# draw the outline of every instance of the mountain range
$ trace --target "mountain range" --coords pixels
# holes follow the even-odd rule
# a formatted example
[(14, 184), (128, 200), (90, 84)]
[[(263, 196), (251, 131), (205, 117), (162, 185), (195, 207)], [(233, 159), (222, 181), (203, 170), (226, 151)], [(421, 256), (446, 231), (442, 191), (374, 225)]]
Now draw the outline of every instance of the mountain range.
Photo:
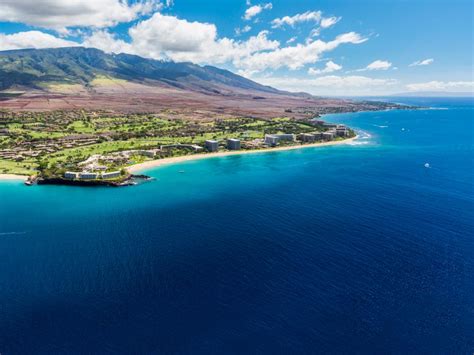
[(0, 52), (0, 108), (17, 110), (98, 109), (139, 112), (154, 112), (168, 110), (194, 117), (205, 117), (211, 115), (239, 115), (265, 117), (287, 116), (291, 113), (295, 117), (334, 112), (378, 109), (371, 104), (333, 98), (319, 98), (303, 93), (290, 93), (260, 84), (226, 70), (210, 66), (201, 66), (187, 62), (181, 63), (149, 59), (129, 54), (109, 54), (95, 48), (69, 47), (69, 48), (13, 50)]
[(201, 66), (190, 63), (179, 63), (149, 59), (129, 54), (108, 54), (93, 48), (71, 47), (69, 48), (43, 49), (30, 49), (7, 51), (0, 52), (0, 89), (7, 89), (13, 86), (20, 86), (39, 89), (47, 87), (47, 83), (80, 84), (89, 87), (98, 76), (142, 83), (147, 81), (151, 84), (162, 85), (184, 89), (207, 92), (218, 94), (222, 91), (245, 90), (252, 90), (270, 93), (281, 93), (276, 89), (262, 85), (226, 70), (221, 69), (211, 66)]

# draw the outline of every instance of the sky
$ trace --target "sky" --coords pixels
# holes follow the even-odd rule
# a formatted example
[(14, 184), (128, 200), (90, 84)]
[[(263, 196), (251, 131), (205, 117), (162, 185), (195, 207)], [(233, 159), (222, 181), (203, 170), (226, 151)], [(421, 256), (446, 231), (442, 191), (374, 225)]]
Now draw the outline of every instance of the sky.
[(95, 47), (110, 53), (129, 53), (160, 60), (187, 61), (202, 65), (211, 65), (230, 70), (260, 83), (291, 91), (302, 91), (317, 95), (334, 96), (354, 96), (382, 95), (410, 92), (474, 92), (473, 45), (473, 0), (290, 0), (95, 0), (0, 0), (0, 50), (78, 46)]

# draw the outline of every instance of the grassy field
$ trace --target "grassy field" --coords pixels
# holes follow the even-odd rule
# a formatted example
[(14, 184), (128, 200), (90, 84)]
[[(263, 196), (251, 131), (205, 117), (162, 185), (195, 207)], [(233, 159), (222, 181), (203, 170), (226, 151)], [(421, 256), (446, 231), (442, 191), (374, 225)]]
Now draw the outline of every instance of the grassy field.
[(37, 173), (36, 169), (37, 169), (38, 165), (35, 161), (28, 161), (18, 162), (2, 159), (0, 159), (0, 173), (16, 174), (21, 175), (31, 175)]
[[(0, 173), (32, 174), (42, 169), (53, 171), (57, 169), (74, 168), (76, 164), (96, 154), (102, 155), (127, 150), (156, 149), (162, 145), (177, 144), (193, 144), (204, 146), (205, 141), (211, 139), (223, 142), (229, 138), (238, 138), (244, 141), (262, 140), (266, 134), (287, 133), (294, 134), (324, 130), (322, 126), (318, 127), (308, 121), (291, 119), (286, 117), (267, 119), (236, 117), (203, 122), (190, 121), (182, 118), (164, 119), (158, 114), (136, 114), (122, 115), (111, 112), (87, 112), (83, 110), (76, 111), (28, 112), (12, 114), (0, 119), (0, 156)], [(96, 77), (96, 84), (106, 84), (119, 79), (104, 77)], [(172, 151), (166, 153), (173, 156), (177, 154), (189, 154), (189, 151)], [(133, 162), (141, 162), (144, 158), (138, 155), (132, 157)]]

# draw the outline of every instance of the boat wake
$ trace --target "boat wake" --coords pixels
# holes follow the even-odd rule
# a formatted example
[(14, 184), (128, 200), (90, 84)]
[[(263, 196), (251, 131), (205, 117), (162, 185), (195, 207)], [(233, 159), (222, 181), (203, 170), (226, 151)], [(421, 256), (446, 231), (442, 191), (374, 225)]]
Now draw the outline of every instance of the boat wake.
[(23, 235), (27, 233), (28, 232), (25, 231), (21, 232), (0, 232), (0, 236), (4, 236), (19, 235)]

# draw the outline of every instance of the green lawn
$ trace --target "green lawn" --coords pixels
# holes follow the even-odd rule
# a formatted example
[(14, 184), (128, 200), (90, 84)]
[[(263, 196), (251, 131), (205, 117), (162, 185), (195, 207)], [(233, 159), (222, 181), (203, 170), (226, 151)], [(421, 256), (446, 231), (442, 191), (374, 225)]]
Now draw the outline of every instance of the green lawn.
[(35, 169), (37, 166), (37, 164), (31, 161), (16, 162), (8, 160), (0, 159), (0, 173), (4, 173), (24, 175), (31, 175), (36, 173)]

